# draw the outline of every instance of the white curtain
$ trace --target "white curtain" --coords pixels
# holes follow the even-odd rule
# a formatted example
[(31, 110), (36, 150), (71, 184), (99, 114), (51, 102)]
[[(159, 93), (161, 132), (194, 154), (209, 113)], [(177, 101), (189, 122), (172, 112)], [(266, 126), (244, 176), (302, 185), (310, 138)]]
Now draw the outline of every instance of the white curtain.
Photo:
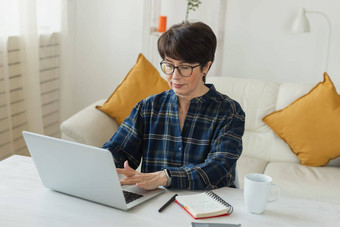
[(60, 96), (61, 60), (60, 53), (61, 45), (60, 39), (61, 35), (62, 1), (58, 0), (0, 0), (0, 118), (0, 160), (15, 154), (24, 155), (29, 155), (22, 137), (21, 132), (25, 130), (58, 137), (59, 133), (60, 111)]

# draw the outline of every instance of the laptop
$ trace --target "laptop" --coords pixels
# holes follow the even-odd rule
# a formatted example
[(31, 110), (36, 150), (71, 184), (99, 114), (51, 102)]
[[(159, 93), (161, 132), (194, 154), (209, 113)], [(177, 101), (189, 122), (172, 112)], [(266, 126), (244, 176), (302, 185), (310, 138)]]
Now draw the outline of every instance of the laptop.
[(100, 148), (64, 140), (33, 133), (24, 131), (22, 133), (31, 156), (44, 186), (50, 189), (87, 200), (124, 210), (127, 210), (165, 191), (162, 187), (154, 190), (149, 191), (141, 189), (134, 185), (124, 186), (119, 185), (121, 176), (117, 173), (115, 164), (112, 155), (108, 150)]

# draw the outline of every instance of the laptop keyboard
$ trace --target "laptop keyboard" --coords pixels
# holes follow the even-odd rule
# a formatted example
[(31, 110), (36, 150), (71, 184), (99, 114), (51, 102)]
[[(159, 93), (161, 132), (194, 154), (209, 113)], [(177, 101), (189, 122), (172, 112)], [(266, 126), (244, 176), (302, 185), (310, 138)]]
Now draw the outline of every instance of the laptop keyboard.
[(143, 197), (143, 195), (127, 191), (123, 190), (124, 196), (127, 204), (139, 198)]

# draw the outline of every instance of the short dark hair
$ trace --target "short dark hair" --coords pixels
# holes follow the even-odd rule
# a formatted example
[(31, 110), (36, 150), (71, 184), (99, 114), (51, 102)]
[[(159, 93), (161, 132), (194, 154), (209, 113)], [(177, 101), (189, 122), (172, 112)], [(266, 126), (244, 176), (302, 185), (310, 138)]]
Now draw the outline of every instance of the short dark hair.
[[(179, 60), (190, 63), (199, 63), (201, 66), (201, 70), (209, 61), (213, 62), (217, 43), (216, 37), (214, 33), (210, 27), (204, 23), (198, 22), (191, 23), (187, 21), (183, 21), (185, 22), (171, 26), (166, 32), (162, 34), (158, 40), (158, 50), (161, 57), (164, 60), (166, 56), (174, 59)], [(205, 83), (205, 76), (203, 79)]]

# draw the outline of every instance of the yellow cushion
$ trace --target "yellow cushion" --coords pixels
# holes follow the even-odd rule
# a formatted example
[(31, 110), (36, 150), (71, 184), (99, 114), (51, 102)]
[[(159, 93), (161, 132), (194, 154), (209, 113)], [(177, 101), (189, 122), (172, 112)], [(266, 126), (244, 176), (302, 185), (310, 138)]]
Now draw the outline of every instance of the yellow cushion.
[(287, 142), (291, 149), (297, 156), (303, 165), (316, 166), (322, 166), (327, 164), (329, 160), (340, 156), (340, 97), (337, 93), (335, 88), (329, 76), (325, 73), (323, 82), (318, 83), (309, 93), (296, 100), (287, 107), (281, 110), (272, 113), (263, 118), (263, 121), (272, 128), (275, 133), (286, 142)]
[(130, 113), (134, 106), (140, 101), (146, 98), (151, 95), (157, 94), (169, 89), (168, 83), (161, 77), (159, 73), (147, 59), (141, 54), (139, 54), (137, 62), (134, 66), (129, 72), (125, 78), (108, 99), (102, 106), (97, 106), (96, 108), (102, 111), (110, 116), (115, 119), (118, 124), (120, 125)]

